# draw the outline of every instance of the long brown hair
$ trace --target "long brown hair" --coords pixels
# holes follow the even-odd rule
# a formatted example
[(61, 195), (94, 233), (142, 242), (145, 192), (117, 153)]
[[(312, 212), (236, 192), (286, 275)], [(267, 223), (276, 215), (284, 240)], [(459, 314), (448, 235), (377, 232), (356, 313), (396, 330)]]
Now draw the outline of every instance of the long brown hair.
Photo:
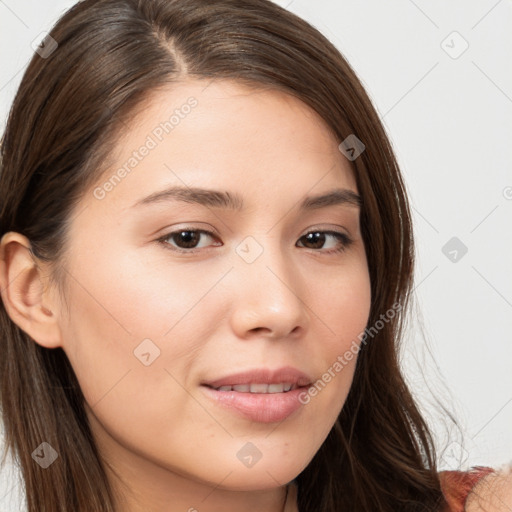
[[(368, 325), (383, 324), (371, 338), (361, 345), (353, 383), (339, 418), (314, 458), (297, 477), (299, 510), (304, 512), (365, 511), (421, 511), (439, 509), (442, 499), (431, 435), (405, 383), (398, 363), (398, 351), (412, 286), (414, 248), (409, 206), (401, 174), (381, 121), (354, 71), (336, 48), (312, 26), (295, 15), (266, 0), (85, 0), (72, 7), (52, 29), (46, 56), (34, 54), (13, 103), (1, 147), (0, 204), (0, 235), (13, 230), (29, 238), (33, 255), (52, 265), (52, 277), (61, 286), (65, 281), (59, 266), (65, 256), (70, 215), (83, 193), (98, 179), (124, 119), (155, 89), (182, 78), (233, 79), (254, 86), (280, 90), (294, 96), (316, 110), (340, 142), (352, 134), (364, 143), (366, 149), (351, 163), (362, 199), (361, 226), (370, 273), (372, 301)], [(11, 320), (3, 306), (0, 310), (2, 356), (0, 362), (1, 401), (7, 448), (15, 455), (23, 475), (29, 512), (43, 511), (111, 512), (115, 509), (102, 458), (95, 445), (84, 410), (84, 398), (69, 361), (61, 348), (49, 350), (37, 344)], [(45, 471), (35, 464), (30, 454), (45, 440), (59, 453), (59, 458)], [(401, 304), (401, 312), (382, 322), (382, 316), (396, 304)]]

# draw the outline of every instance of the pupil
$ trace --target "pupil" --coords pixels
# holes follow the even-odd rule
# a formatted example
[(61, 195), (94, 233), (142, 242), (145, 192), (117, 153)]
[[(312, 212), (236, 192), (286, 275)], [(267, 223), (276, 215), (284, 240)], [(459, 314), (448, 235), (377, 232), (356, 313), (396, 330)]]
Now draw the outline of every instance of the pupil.
[(308, 240), (314, 244), (318, 244), (320, 241), (320, 246), (322, 246), (324, 242), (325, 235), (323, 233), (315, 232), (313, 233), (309, 233), (306, 237)]
[(196, 245), (198, 241), (200, 235), (196, 232), (190, 231), (181, 231), (178, 236), (183, 240), (186, 247), (186, 248), (190, 248)]

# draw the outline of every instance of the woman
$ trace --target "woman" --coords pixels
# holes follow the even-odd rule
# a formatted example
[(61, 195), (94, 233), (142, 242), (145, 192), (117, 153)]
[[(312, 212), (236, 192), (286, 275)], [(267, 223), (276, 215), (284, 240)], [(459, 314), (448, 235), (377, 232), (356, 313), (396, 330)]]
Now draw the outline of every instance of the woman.
[(96, 0), (84, 0), (63, 16), (30, 64), (18, 91), (3, 140), (0, 191), (2, 326), (1, 397), (7, 444), (20, 460), (29, 511), (229, 511), (396, 511), (461, 510), (471, 489), (482, 498), (467, 500), (466, 507), (500, 507), (506, 498), (506, 479), (483, 467), (469, 473), (438, 474), (432, 437), (402, 377), (396, 354), (407, 309), (413, 269), (413, 243), (409, 208), (400, 172), (378, 116), (352, 69), (334, 47), (309, 24), (266, 0)]

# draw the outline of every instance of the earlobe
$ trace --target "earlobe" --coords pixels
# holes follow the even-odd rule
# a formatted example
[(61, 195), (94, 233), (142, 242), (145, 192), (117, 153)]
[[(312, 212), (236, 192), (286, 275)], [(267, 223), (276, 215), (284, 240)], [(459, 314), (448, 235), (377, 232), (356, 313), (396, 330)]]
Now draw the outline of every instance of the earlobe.
[(56, 304), (52, 304), (51, 297), (45, 287), (46, 279), (41, 269), (30, 250), (30, 242), (25, 236), (15, 232), (9, 232), (4, 234), (0, 242), (0, 288), (1, 296), (5, 309), (12, 320), (37, 343), (47, 348), (55, 348), (61, 346), (61, 339), (58, 321)]

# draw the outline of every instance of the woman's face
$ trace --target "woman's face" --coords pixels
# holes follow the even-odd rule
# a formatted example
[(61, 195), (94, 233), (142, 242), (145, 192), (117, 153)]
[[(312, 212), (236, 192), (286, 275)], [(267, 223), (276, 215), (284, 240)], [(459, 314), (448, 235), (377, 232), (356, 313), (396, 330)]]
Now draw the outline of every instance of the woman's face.
[[(126, 476), (149, 489), (163, 476), (235, 490), (271, 489), (289, 482), (310, 462), (335, 422), (349, 391), (357, 358), (342, 358), (365, 328), (370, 309), (370, 285), (357, 204), (346, 199), (359, 192), (349, 164), (318, 115), (296, 99), (279, 92), (249, 89), (233, 82), (188, 81), (156, 93), (123, 130), (107, 172), (80, 202), (72, 219), (66, 264), (67, 296), (60, 312), (62, 346), (74, 369), (85, 397), (92, 429), (105, 457)], [(320, 381), (315, 395), (294, 386)], [(289, 392), (281, 384), (294, 384)]]

